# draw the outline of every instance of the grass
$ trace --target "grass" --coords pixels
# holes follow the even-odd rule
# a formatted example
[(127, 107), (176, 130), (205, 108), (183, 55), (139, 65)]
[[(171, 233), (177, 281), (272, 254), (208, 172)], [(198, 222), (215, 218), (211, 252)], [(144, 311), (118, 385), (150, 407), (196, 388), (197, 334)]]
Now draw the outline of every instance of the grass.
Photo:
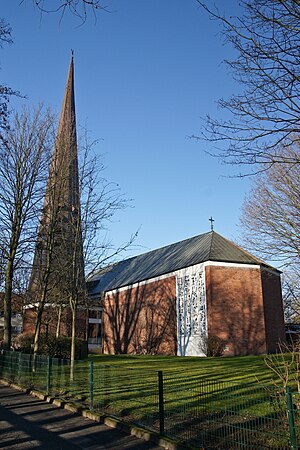
[[(95, 403), (101, 397), (103, 402), (103, 385), (107, 385), (106, 392), (108, 397), (101, 406), (108, 404), (112, 408), (129, 410), (142, 405), (157, 405), (158, 399), (157, 385), (158, 381), (157, 372), (163, 370), (165, 407), (173, 411), (180, 411), (187, 407), (192, 411), (199, 408), (198, 398), (201, 392), (201, 399), (210, 409), (217, 410), (235, 402), (236, 406), (241, 410), (256, 413), (260, 404), (260, 409), (264, 408), (266, 396), (269, 403), (269, 391), (278, 390), (275, 386), (280, 380), (273, 376), (273, 372), (265, 365), (263, 356), (254, 356), (227, 358), (209, 358), (115, 355), (96, 355), (89, 358), (94, 364)], [(103, 373), (102, 366), (108, 367)]]
[(264, 361), (265, 356), (253, 356), (237, 357), (215, 358), (185, 357), (174, 357), (139, 355), (89, 355), (89, 361), (93, 361), (95, 366), (100, 364), (125, 367), (139, 371), (144, 370), (156, 371), (161, 370), (165, 373), (177, 375), (182, 374), (185, 378), (196, 377), (204, 380), (237, 383), (277, 384), (281, 382), (266, 365)]
[[(278, 449), (288, 448), (289, 436), (285, 393), (275, 386), (280, 386), (280, 381), (264, 362), (264, 356), (254, 356), (222, 358), (173, 357), (137, 355), (90, 355), (89, 359), (94, 365), (94, 401), (97, 408), (150, 427), (157, 430), (159, 426), (158, 412), (157, 371), (162, 370), (164, 377), (164, 394), (165, 420), (167, 433), (178, 437), (191, 444), (196, 443), (199, 438), (207, 442), (217, 442), (225, 448), (234, 448), (245, 440), (254, 447), (245, 448), (267, 448)], [(297, 434), (300, 433), (298, 411), (296, 415)]]
[[(165, 427), (167, 434), (178, 437), (186, 442), (195, 443), (204, 432), (206, 441), (222, 442), (223, 448), (232, 448), (246, 436), (248, 440), (254, 439), (254, 443), (260, 442), (267, 448), (285, 448), (289, 438), (285, 394), (274, 386), (280, 382), (266, 365), (263, 356), (253, 356), (220, 358), (175, 357), (132, 355), (90, 355), (86, 361), (76, 361), (74, 381), (69, 381), (69, 366), (53, 359), (51, 373), (51, 393), (65, 399), (79, 402), (88, 408), (93, 402), (93, 408), (145, 426), (155, 430), (159, 430), (158, 371), (163, 371), (164, 389)], [(35, 373), (31, 372), (24, 354), (24, 370), (17, 362), (19, 356), (15, 354), (11, 356), (16, 360), (11, 366), (15, 369), (15, 382), (19, 379), (43, 390), (47, 384), (47, 358), (41, 357)], [(93, 377), (91, 380), (90, 365), (93, 361)], [(298, 426), (298, 410), (296, 416)]]

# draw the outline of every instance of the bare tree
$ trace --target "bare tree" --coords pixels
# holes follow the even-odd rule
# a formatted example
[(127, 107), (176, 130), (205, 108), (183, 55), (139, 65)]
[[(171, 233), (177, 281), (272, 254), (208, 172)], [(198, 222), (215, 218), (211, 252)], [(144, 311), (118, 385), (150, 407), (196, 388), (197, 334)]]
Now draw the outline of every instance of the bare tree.
[(109, 224), (113, 221), (116, 213), (128, 207), (131, 201), (122, 194), (119, 186), (115, 183), (107, 180), (104, 175), (105, 169), (102, 157), (98, 155), (94, 152), (94, 148), (98, 143), (98, 141), (91, 141), (86, 130), (84, 128), (79, 138), (79, 182), (81, 201), (81, 217), (83, 246), (85, 269), (87, 275), (97, 270), (104, 265), (110, 263), (116, 259), (132, 245), (138, 232), (133, 233), (128, 240), (118, 247), (114, 246), (113, 242), (107, 239), (106, 235), (109, 228)]
[[(34, 355), (38, 354), (41, 329), (46, 301), (49, 301), (54, 309), (58, 307), (58, 312), (67, 303), (67, 299), (62, 296), (62, 290), (59, 285), (65, 282), (66, 272), (61, 270), (65, 263), (65, 253), (61, 247), (64, 243), (64, 237), (66, 225), (70, 220), (65, 204), (65, 193), (68, 180), (63, 171), (65, 167), (62, 160), (58, 160), (57, 153), (52, 156), (51, 169), (48, 177), (46, 191), (41, 216), (30, 280), (28, 288), (28, 296), (33, 304), (37, 307), (35, 323), (34, 344)], [(66, 156), (66, 151), (61, 153)]]
[[(117, 255), (131, 244), (132, 238), (127, 244), (117, 249), (113, 249), (103, 237), (103, 233), (115, 212), (126, 207), (128, 202), (121, 193), (119, 187), (107, 181), (103, 176), (104, 166), (100, 158), (92, 154), (92, 149), (96, 142), (90, 142), (86, 132), (79, 139), (79, 192), (80, 202), (74, 202), (70, 208), (66, 203), (66, 190), (69, 179), (64, 170), (66, 164), (62, 158), (67, 157), (67, 152), (62, 151), (55, 153), (52, 160), (41, 218), (29, 290), (32, 295), (32, 303), (37, 304), (34, 345), (34, 355), (39, 352), (39, 340), (44, 317), (48, 309), (47, 305), (58, 312), (57, 323), (57, 336), (60, 325), (62, 309), (71, 311), (71, 369), (70, 374), (72, 380), (74, 367), (76, 338), (78, 334), (77, 323), (78, 309), (86, 311), (88, 307), (88, 303), (85, 282), (84, 265), (88, 271), (97, 269), (107, 258)], [(61, 150), (64, 144), (61, 140), (55, 144)], [(81, 205), (79, 209), (76, 204)]]
[(43, 112), (41, 105), (31, 112), (24, 108), (21, 113), (15, 113), (13, 120), (0, 136), (0, 249), (5, 265), (4, 282), (5, 286), (4, 303), (4, 345), (10, 348), (11, 340), (11, 302), (14, 277), (16, 270), (24, 265), (34, 239), (41, 198), (41, 188), (45, 182), (45, 175), (48, 164), (49, 141), (53, 122), (49, 111)]
[[(257, 175), (253, 180), (253, 186), (244, 203), (242, 211), (241, 222), (243, 245), (251, 251), (258, 253), (264, 259), (281, 264), (283, 272), (283, 297), (286, 320), (295, 320), (300, 317), (300, 299), (299, 295), (300, 289), (299, 277), (300, 265), (300, 164), (287, 164), (282, 162), (274, 165), (268, 170)], [(290, 160), (300, 158), (300, 150), (299, 143), (295, 144), (290, 147), (281, 149), (280, 158)]]
[[(64, 261), (59, 270), (66, 282), (65, 287), (72, 318), (71, 335), (71, 363), (70, 378), (73, 379), (75, 355), (75, 348), (77, 329), (76, 330), (78, 308), (87, 310), (88, 304), (87, 291), (82, 270), (84, 266), (86, 271), (93, 270), (103, 264), (106, 259), (115, 256), (125, 250), (132, 242), (132, 237), (125, 246), (113, 250), (102, 234), (110, 220), (117, 211), (126, 207), (128, 202), (121, 193), (119, 187), (103, 178), (104, 166), (100, 158), (91, 153), (96, 142), (90, 142), (88, 135), (85, 131), (79, 142), (79, 156), (80, 160), (79, 175), (79, 189), (81, 210), (71, 214), (69, 218), (70, 232), (74, 238), (71, 248), (67, 238), (64, 243), (69, 249), (68, 260)], [(82, 258), (83, 263), (79, 264)]]
[[(61, 18), (68, 12), (80, 19), (84, 23), (87, 19), (89, 12), (94, 13), (100, 10), (108, 10), (103, 0), (30, 0), (38, 10), (42, 13), (59, 13)], [(21, 3), (25, 2), (27, 0), (22, 0)]]
[[(1, 83), (0, 86), (0, 129), (7, 127), (8, 113), (8, 106), (9, 100), (12, 95), (19, 95), (19, 93), (6, 85)], [(4, 20), (0, 18), (0, 47), (3, 47), (4, 44), (11, 44), (12, 42), (11, 28), (9, 26)]]
[[(300, 2), (293, 0), (276, 1), (272, 0), (241, 0), (239, 4), (241, 13), (238, 17), (226, 17), (216, 8), (209, 8), (204, 0), (196, 0), (199, 5), (221, 24), (224, 40), (232, 46), (237, 54), (236, 60), (225, 60), (235, 79), (241, 86), (241, 92), (233, 95), (228, 99), (219, 99), (219, 106), (231, 115), (231, 119), (223, 121), (208, 116), (202, 134), (194, 137), (220, 143), (221, 149), (215, 151), (215, 155), (219, 156), (226, 162), (232, 164), (247, 164), (251, 166), (250, 173), (265, 169), (278, 162), (293, 164), (299, 162), (299, 153), (285, 154), (281, 152), (282, 146), (288, 147), (299, 141), (300, 131), (300, 70), (299, 66), (300, 52)], [(259, 170), (256, 164), (260, 164)]]
[[(244, 203), (242, 212), (241, 223), (244, 234), (244, 243), (250, 250), (254, 250), (267, 260), (280, 261), (285, 265), (294, 266), (299, 266), (300, 259), (300, 167), (297, 163), (288, 165), (283, 162), (277, 164), (266, 171), (258, 175), (253, 182), (253, 187)], [(295, 144), (287, 148), (283, 148), (280, 153), (280, 158), (290, 160), (300, 158), (300, 149), (299, 144)]]
[(284, 313), (286, 322), (291, 323), (291, 322), (298, 323), (300, 322), (300, 279), (298, 270), (294, 266), (292, 271), (287, 270), (284, 272), (283, 281), (283, 295)]

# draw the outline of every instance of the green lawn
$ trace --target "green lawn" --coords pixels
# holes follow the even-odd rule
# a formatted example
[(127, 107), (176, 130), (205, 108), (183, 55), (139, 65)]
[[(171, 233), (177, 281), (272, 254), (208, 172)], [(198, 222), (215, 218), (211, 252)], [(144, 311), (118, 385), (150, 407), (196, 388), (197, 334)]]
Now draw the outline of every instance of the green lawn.
[[(281, 382), (265, 363), (265, 356), (257, 356), (218, 358), (176, 357), (114, 355), (90, 355), (89, 360), (94, 362), (95, 395), (95, 407), (125, 418), (158, 429), (157, 406), (158, 402), (157, 381), (157, 371), (163, 371), (164, 383), (165, 416), (167, 432), (191, 443), (196, 442), (200, 435), (209, 441), (227, 443), (223, 448), (236, 448), (237, 443), (247, 441), (251, 448), (261, 448), (284, 449), (288, 448), (289, 432), (287, 423), (286, 394), (275, 386)], [(296, 434), (300, 436), (298, 408), (295, 412)], [(293, 402), (298, 404), (299, 397), (296, 393), (293, 397)], [(102, 396), (104, 388), (106, 397)], [(285, 356), (289, 361), (289, 355)]]
[(95, 366), (99, 364), (127, 367), (131, 369), (156, 371), (161, 370), (167, 374), (182, 375), (186, 377), (196, 377), (205, 380), (239, 383), (243, 383), (256, 382), (262, 384), (279, 383), (279, 379), (275, 375), (266, 365), (264, 361), (265, 356), (253, 356), (237, 357), (215, 358), (187, 357), (174, 357), (139, 355), (89, 355), (89, 361), (93, 361)]

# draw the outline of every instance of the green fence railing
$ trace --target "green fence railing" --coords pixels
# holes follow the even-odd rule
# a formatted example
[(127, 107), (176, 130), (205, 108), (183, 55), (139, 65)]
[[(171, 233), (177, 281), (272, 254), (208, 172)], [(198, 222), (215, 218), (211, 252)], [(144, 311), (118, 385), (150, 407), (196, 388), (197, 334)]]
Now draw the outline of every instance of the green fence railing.
[(300, 396), (298, 392), (293, 392), (289, 389), (272, 386), (263, 386), (253, 383), (235, 384), (226, 382), (203, 380), (200, 375), (188, 376), (168, 373), (123, 366), (111, 366), (85, 361), (76, 361), (72, 380), (70, 380), (70, 361), (38, 355), (37, 357), (16, 352), (1, 352), (0, 357), (0, 378), (79, 404), (84, 408), (118, 417), (125, 421), (143, 426), (166, 436), (174, 437), (182, 442), (198, 448), (230, 450), (239, 449), (270, 449), (275, 450), (300, 449)]

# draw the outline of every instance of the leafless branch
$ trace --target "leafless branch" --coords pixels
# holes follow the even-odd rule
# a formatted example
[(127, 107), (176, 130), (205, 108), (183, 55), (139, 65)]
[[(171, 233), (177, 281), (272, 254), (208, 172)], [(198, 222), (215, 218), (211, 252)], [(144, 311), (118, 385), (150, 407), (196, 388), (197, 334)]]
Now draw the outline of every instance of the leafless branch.
[(241, 85), (241, 93), (234, 94), (228, 99), (219, 99), (219, 106), (232, 117), (228, 120), (222, 120), (208, 116), (200, 133), (196, 138), (206, 140), (217, 144), (222, 142), (222, 147), (214, 153), (226, 163), (233, 164), (248, 164), (250, 171), (256, 171), (255, 166), (263, 164), (269, 166), (279, 163), (299, 163), (299, 159), (284, 159), (279, 149), (299, 143), (300, 129), (299, 121), (300, 113), (300, 75), (298, 62), (300, 55), (300, 3), (292, 0), (281, 1), (265, 0), (240, 0), (241, 14), (234, 17), (226, 17), (216, 8), (209, 8), (204, 1), (196, 0), (199, 5), (213, 20), (217, 20), (220, 24), (224, 41), (233, 47), (237, 54), (236, 60), (224, 60), (231, 71), (233, 78)]

